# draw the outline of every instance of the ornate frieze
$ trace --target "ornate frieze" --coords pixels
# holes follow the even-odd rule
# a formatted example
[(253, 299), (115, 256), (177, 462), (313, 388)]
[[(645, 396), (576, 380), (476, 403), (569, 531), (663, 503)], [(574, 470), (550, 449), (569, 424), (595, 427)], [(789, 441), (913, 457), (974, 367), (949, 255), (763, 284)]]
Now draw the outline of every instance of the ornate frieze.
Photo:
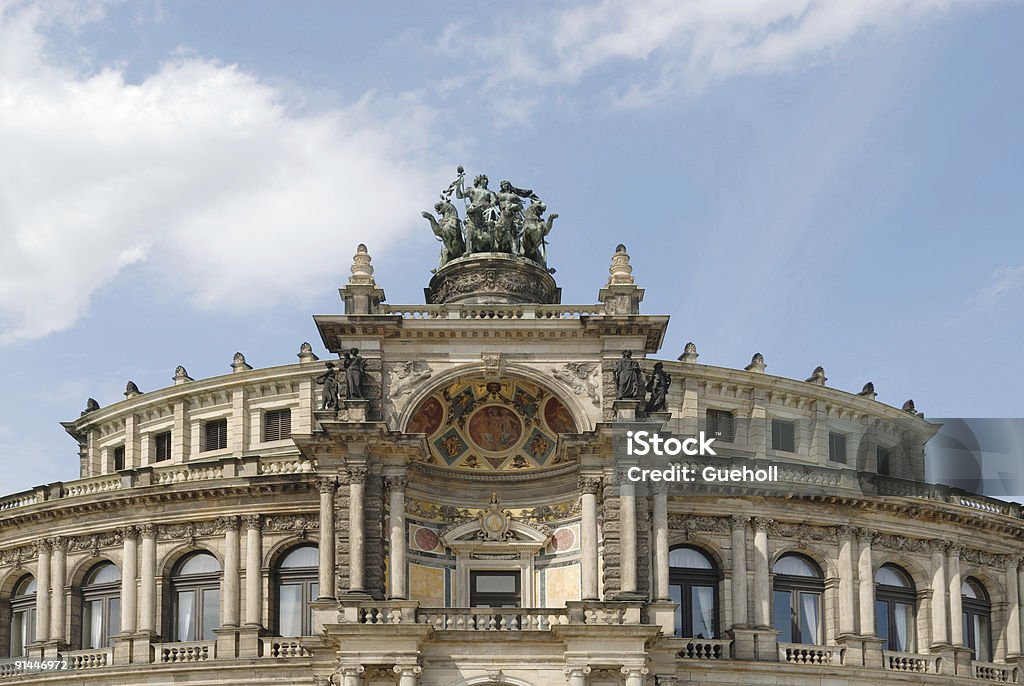
[(838, 533), (837, 527), (809, 525), (802, 523), (789, 523), (770, 520), (767, 529), (772, 536), (804, 541), (836, 542)]
[(306, 513), (308, 514), (282, 515), (271, 515), (263, 517), (263, 530), (274, 532), (298, 532), (319, 529), (319, 513)]
[(668, 522), (669, 530), (673, 531), (698, 532), (718, 532), (725, 533), (731, 530), (730, 518), (726, 517), (699, 516), (689, 515), (679, 515), (677, 514), (668, 516)]

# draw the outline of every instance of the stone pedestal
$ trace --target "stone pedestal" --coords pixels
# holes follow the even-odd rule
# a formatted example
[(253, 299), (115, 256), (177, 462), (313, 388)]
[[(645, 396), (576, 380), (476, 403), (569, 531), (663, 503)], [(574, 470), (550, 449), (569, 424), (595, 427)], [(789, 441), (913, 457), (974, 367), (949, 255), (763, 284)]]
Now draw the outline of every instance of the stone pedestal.
[(616, 421), (627, 421), (629, 422), (636, 421), (641, 403), (641, 400), (615, 400), (612, 405)]
[(556, 304), (560, 302), (561, 292), (550, 273), (543, 267), (531, 260), (504, 253), (475, 253), (470, 255), (451, 260), (435, 273), (425, 291), (425, 297), (428, 304), (510, 304), (529, 303)]
[(220, 627), (212, 630), (216, 637), (216, 655), (218, 659), (227, 659), (239, 657), (239, 631), (237, 627)]
[(661, 626), (663, 632), (665, 636), (671, 636), (675, 635), (675, 611), (678, 606), (678, 603), (666, 602), (653, 602), (648, 604), (649, 620), (651, 624)]
[(365, 399), (342, 399), (341, 404), (342, 410), (346, 412), (348, 422), (357, 423), (365, 422), (368, 420), (370, 404), (369, 400)]
[(131, 664), (152, 664), (155, 660), (153, 653), (153, 643), (156, 642), (157, 637), (154, 633), (147, 631), (134, 633), (131, 637), (132, 646), (131, 651)]
[(649, 420), (654, 423), (664, 426), (671, 418), (671, 412), (665, 411), (660, 411), (658, 412), (651, 412), (647, 415)]
[(882, 648), (883, 640), (873, 636), (847, 634), (839, 636), (836, 640), (837, 644), (846, 647), (844, 662), (845, 665), (875, 669), (880, 668), (883, 663)]
[(119, 666), (132, 664), (132, 656), (134, 649), (134, 642), (131, 634), (125, 633), (113, 638), (111, 644), (113, 654), (112, 656), (113, 664)]
[(262, 632), (261, 627), (251, 626), (244, 626), (238, 630), (238, 656), (241, 658), (259, 658), (262, 644), (260, 640)]
[(735, 628), (729, 631), (733, 640), (732, 655), (733, 659), (741, 660), (773, 662), (778, 661), (777, 631), (769, 628)]
[(960, 677), (969, 678), (972, 676), (972, 672), (973, 650), (966, 647), (957, 646), (948, 648), (951, 655), (949, 662), (955, 670), (951, 672), (946, 672), (945, 667), (941, 670), (944, 673), (952, 673)]

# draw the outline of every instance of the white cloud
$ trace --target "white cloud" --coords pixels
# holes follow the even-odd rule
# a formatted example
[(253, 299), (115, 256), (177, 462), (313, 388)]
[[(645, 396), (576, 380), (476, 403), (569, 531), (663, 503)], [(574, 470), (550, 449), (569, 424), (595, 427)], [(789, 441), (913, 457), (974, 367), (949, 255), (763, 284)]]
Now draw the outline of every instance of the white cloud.
[[(391, 99), (371, 92), (351, 106), (324, 113), (296, 114), (279, 91), (238, 67), (190, 57), (174, 58), (137, 84), (126, 82), (123, 71), (112, 67), (85, 74), (48, 59), (44, 32), (59, 8), (0, 4), (0, 259), (0, 342), (36, 338), (71, 326), (87, 309), (91, 296), (130, 264), (148, 260), (172, 287), (189, 293), (204, 306), (260, 307), (301, 296), (343, 277), (356, 242), (372, 235), (372, 252), (419, 226), (419, 209), (436, 185), (432, 110), (414, 96)], [(95, 20), (98, 12), (80, 10), (75, 21)]]
[(1012, 292), (1024, 287), (1024, 265), (1013, 267), (1002, 266), (995, 269), (990, 276), (989, 283), (978, 291), (973, 299), (971, 310), (984, 311), (990, 310), (994, 307), (1006, 296)]

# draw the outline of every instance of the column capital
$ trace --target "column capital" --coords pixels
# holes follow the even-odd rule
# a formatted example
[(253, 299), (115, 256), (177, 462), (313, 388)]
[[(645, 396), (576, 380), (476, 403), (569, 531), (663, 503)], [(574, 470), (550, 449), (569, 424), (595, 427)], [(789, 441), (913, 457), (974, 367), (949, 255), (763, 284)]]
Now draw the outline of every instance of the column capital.
[(46, 540), (54, 552), (59, 552), (66, 553), (69, 546), (69, 541), (66, 537), (60, 536), (55, 536)]
[(966, 548), (966, 546), (960, 543), (951, 543), (947, 545), (947, 551), (950, 556), (959, 559)]
[(597, 494), (601, 488), (604, 480), (600, 477), (586, 477), (580, 476), (578, 482), (579, 487), (582, 493), (587, 494)]
[(731, 529), (745, 529), (746, 525), (750, 520), (750, 516), (745, 514), (732, 514), (730, 517)]
[(343, 665), (338, 668), (337, 673), (343, 676), (358, 676), (362, 674), (366, 671), (364, 665)]
[(139, 532), (139, 527), (135, 526), (124, 526), (116, 529), (116, 533), (121, 537), (123, 541), (135, 541)]
[(404, 475), (392, 475), (384, 477), (385, 484), (388, 492), (403, 492), (407, 489), (408, 483), (408, 478)]
[(216, 525), (218, 528), (222, 528), (226, 530), (237, 530), (240, 523), (240, 517), (233, 515), (231, 516), (224, 516), (216, 518)]
[(937, 553), (944, 554), (949, 548), (951, 544), (947, 541), (939, 540), (931, 540), (926, 543), (928, 549), (933, 555)]
[(157, 531), (156, 525), (152, 523), (145, 523), (138, 526), (139, 531), (144, 538), (153, 538), (155, 539)]
[(317, 476), (315, 480), (318, 490), (321, 494), (325, 493), (329, 493), (333, 494), (336, 490), (339, 483), (335, 477), (325, 476)]
[(839, 525), (835, 527), (836, 532), (840, 539), (850, 539), (854, 535), (856, 531), (855, 527), (847, 525)]
[(400, 664), (393, 665), (392, 671), (399, 676), (404, 675), (419, 675), (422, 671), (422, 667), (418, 665)]
[(360, 484), (365, 484), (369, 470), (365, 467), (351, 467), (346, 470), (349, 482), (351, 484), (355, 483)]
[(861, 543), (867, 542), (868, 544), (872, 544), (879, 538), (879, 532), (876, 530), (864, 527), (858, 527), (855, 532)]
[(50, 540), (45, 538), (37, 540), (33, 544), (34, 548), (37, 555), (45, 552), (45, 553), (49, 554), (52, 549), (52, 544)]
[(626, 676), (632, 676), (636, 677), (648, 674), (650, 670), (645, 666), (622, 666), (619, 672)]
[(753, 517), (752, 520), (754, 530), (758, 532), (764, 531), (765, 532), (775, 523), (773, 519), (766, 517)]
[(1006, 567), (1007, 571), (1013, 571), (1017, 569), (1022, 562), (1024, 562), (1024, 554), (1013, 554), (1005, 556)]
[(567, 677), (580, 676), (585, 676), (590, 674), (592, 670), (591, 666), (587, 665), (583, 666), (579, 666), (567, 667), (563, 670)]
[(249, 514), (242, 517), (247, 529), (252, 530), (260, 530), (262, 527), (262, 515), (258, 514)]

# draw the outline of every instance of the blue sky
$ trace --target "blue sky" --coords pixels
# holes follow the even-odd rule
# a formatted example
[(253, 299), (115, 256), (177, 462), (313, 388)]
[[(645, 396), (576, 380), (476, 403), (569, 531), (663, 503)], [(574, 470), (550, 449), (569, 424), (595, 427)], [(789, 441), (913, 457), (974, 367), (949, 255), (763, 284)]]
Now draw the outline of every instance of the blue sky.
[(883, 401), (896, 405), (911, 397), (928, 416), (1022, 417), (1024, 299), (1024, 91), (1018, 65), (1024, 64), (1024, 3), (923, 0), (568, 3), (436, 3), (378, 4), (197, 2), (33, 3), (0, 1), (0, 419), (1, 492), (77, 476), (76, 447), (57, 422), (76, 417), (90, 395), (105, 405), (120, 399), (128, 378), (147, 391), (168, 385), (178, 363), (197, 378), (226, 373), (237, 349), (256, 367), (288, 363), (306, 339), (324, 356), (310, 314), (340, 312), (338, 294), (357, 242), (368, 243), (379, 281), (392, 302), (418, 303), (436, 258), (436, 244), (422, 217), (458, 166), (534, 189), (560, 217), (551, 236), (550, 258), (566, 302), (594, 302), (617, 242), (628, 245), (638, 283), (648, 289), (643, 311), (673, 315), (662, 357), (673, 360), (692, 339), (707, 364), (741, 367), (759, 350), (774, 374), (802, 379), (824, 364), (831, 386), (856, 392), (871, 379)]

